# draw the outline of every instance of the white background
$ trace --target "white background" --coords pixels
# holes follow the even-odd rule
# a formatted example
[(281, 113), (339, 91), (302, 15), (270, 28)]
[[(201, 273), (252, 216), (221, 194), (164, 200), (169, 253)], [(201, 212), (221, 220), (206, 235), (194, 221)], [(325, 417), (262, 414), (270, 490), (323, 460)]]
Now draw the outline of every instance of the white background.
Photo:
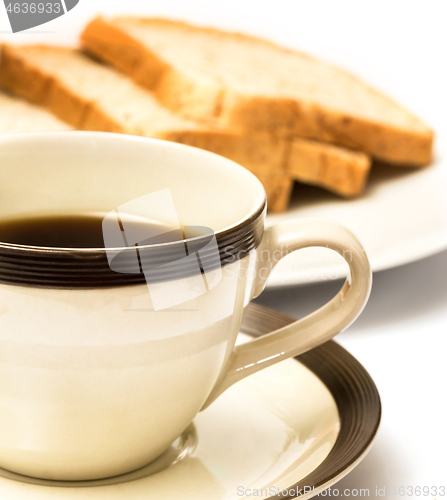
[[(69, 14), (58, 20), (21, 35), (8, 35), (9, 25), (4, 19), (1, 27), (3, 39), (14, 36), (14, 41), (60, 43), (74, 43), (83, 23), (95, 13), (140, 13), (165, 15), (262, 35), (289, 46), (305, 50), (346, 67), (360, 74), (417, 113), (438, 132), (438, 147), (447, 141), (446, 115), (447, 111), (447, 2), (443, 0), (375, 0), (278, 0), (272, 1), (232, 0), (220, 1), (80, 0), (80, 4)], [(339, 341), (363, 363), (377, 383), (383, 401), (383, 420), (375, 446), (362, 464), (340, 483), (339, 488), (370, 488), (372, 493), (376, 486), (387, 488), (386, 498), (396, 498), (391, 493), (393, 486), (447, 486), (446, 371), (447, 297), (447, 252), (420, 262), (377, 274), (370, 303), (357, 323), (339, 337)], [(334, 282), (265, 292), (259, 302), (297, 317), (314, 309), (335, 293), (341, 283)], [(434, 190), (446, 190), (446, 186), (433, 186)]]

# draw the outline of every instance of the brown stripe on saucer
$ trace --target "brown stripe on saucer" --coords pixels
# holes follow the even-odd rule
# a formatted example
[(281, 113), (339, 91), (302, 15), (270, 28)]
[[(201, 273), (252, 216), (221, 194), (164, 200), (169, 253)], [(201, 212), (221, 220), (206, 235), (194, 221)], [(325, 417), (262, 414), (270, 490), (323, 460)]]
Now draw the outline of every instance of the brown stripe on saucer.
[[(361, 460), (370, 447), (377, 433), (381, 418), (381, 403), (379, 394), (373, 380), (363, 366), (348, 352), (334, 341), (330, 341), (295, 358), (319, 377), (329, 390), (334, 398), (338, 408), (341, 424), (339, 435), (333, 449), (322, 463), (304, 479), (293, 485), (289, 486), (287, 490), (296, 492), (307, 487), (322, 491), (341, 478)], [(250, 304), (245, 311), (242, 327), (243, 332), (257, 337), (293, 323), (294, 319), (270, 309), (256, 304)], [(296, 496), (282, 496), (268, 497), (272, 500), (296, 499)], [(308, 494), (309, 498), (315, 495)]]

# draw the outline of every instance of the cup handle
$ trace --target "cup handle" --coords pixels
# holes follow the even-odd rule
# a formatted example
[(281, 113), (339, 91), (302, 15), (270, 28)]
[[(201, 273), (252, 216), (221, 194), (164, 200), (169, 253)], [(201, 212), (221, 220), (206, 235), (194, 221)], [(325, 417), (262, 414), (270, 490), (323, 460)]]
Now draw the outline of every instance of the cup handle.
[(257, 250), (257, 270), (253, 298), (259, 295), (265, 287), (267, 279), (278, 260), (271, 257), (280, 252), (282, 258), (294, 251), (310, 247), (323, 247), (331, 249), (343, 256), (350, 268), (350, 274), (340, 292), (324, 306), (300, 320), (242, 345), (236, 346), (224, 370), (225, 375), (220, 378), (202, 409), (204, 409), (228, 388), (240, 380), (248, 376), (283, 360), (303, 353), (329, 340), (349, 326), (362, 311), (369, 297), (372, 284), (372, 275), (370, 265), (364, 249), (350, 231), (337, 224), (317, 219), (299, 219), (276, 224), (266, 229), (261, 243)]

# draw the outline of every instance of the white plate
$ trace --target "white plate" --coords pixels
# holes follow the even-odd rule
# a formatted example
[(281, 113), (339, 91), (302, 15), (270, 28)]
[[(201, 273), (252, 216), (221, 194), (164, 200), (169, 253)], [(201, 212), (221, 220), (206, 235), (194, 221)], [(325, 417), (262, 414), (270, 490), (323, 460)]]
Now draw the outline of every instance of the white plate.
[[(305, 186), (298, 186), (294, 193), (291, 209), (284, 214), (268, 216), (268, 224), (298, 217), (320, 217), (332, 219), (348, 227), (361, 241), (369, 257), (374, 272), (391, 268), (424, 258), (447, 248), (447, 166), (444, 158), (438, 157), (434, 165), (421, 170), (402, 169), (384, 166), (374, 166), (366, 193), (361, 198), (353, 200), (344, 200), (318, 189)], [(347, 266), (341, 257), (328, 250), (315, 248), (293, 253), (278, 265), (271, 275), (268, 286), (275, 287), (342, 278), (346, 276)]]

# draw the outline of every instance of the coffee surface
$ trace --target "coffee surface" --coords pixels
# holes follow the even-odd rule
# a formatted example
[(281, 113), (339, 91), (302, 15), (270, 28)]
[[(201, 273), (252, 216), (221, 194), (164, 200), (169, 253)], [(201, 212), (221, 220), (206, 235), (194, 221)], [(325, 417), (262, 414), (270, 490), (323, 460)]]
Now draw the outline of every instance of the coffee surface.
[[(75, 214), (63, 215), (53, 214), (25, 217), (0, 221), (0, 242), (21, 245), (52, 248), (104, 248), (103, 225), (104, 214), (85, 214)], [(116, 247), (121, 247), (149, 244), (157, 244), (183, 240), (182, 230), (177, 230), (158, 221), (154, 221), (149, 219), (135, 218), (129, 217), (121, 217), (120, 226), (123, 236), (121, 244), (117, 242)], [(127, 242), (126, 234), (133, 236), (133, 241)], [(200, 236), (200, 231), (195, 234), (188, 234), (188, 237)], [(135, 243), (135, 235), (138, 235)]]

